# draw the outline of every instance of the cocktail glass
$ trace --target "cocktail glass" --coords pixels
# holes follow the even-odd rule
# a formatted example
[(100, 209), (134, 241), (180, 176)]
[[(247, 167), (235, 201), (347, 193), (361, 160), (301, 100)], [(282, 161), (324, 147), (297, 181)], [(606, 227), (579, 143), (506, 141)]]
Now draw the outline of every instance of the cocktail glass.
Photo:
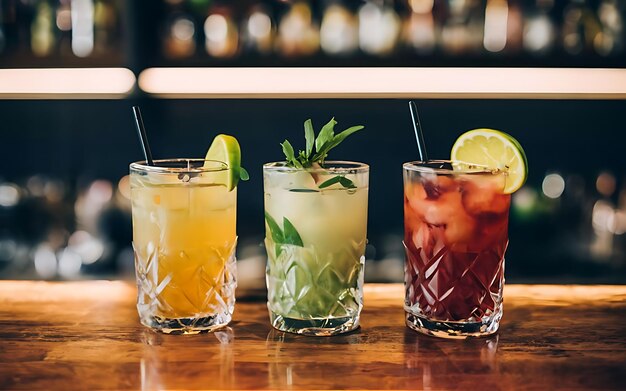
[(229, 192), (225, 186), (221, 184), (228, 168), (225, 163), (200, 159), (156, 160), (153, 167), (140, 162), (130, 164), (130, 172), (133, 230), (133, 241), (138, 292), (137, 307), (141, 323), (149, 327), (168, 333), (197, 333), (204, 330), (214, 330), (229, 323), (234, 309), (236, 280), (235, 248), (236, 244), (236, 188)]
[[(364, 164), (351, 162), (329, 161), (321, 168), (300, 169), (289, 167), (283, 162), (267, 164), (263, 166), (266, 231), (265, 243), (268, 256), (266, 278), (268, 293), (268, 306), (272, 325), (278, 330), (308, 335), (325, 336), (351, 331), (357, 328), (363, 301), (364, 253), (366, 243), (369, 167)], [(327, 187), (322, 184), (330, 180), (335, 183)], [(346, 178), (341, 183), (337, 181), (338, 177)]]
[(504, 275), (504, 256), (508, 243), (508, 216), (511, 196), (503, 193), (507, 177), (504, 172), (447, 161), (406, 162), (403, 166), (404, 178), (404, 201), (406, 262), (405, 267), (405, 301), (406, 323), (408, 327), (429, 335), (448, 338), (460, 338), (489, 335), (497, 332), (502, 314)]

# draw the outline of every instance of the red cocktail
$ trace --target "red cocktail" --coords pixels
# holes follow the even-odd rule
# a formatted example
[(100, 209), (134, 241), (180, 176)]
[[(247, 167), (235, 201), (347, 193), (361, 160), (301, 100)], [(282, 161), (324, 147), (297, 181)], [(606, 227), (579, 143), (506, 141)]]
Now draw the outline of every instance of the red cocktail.
[(497, 331), (502, 314), (502, 293), (504, 281), (504, 256), (508, 242), (508, 217), (510, 202), (510, 194), (504, 194), (506, 174), (501, 171), (473, 167), (456, 169), (450, 161), (432, 161), (427, 163), (417, 162), (404, 164), (404, 199), (406, 263), (405, 268), (405, 306), (407, 325), (411, 328), (427, 334), (445, 337), (460, 337), (488, 335)]

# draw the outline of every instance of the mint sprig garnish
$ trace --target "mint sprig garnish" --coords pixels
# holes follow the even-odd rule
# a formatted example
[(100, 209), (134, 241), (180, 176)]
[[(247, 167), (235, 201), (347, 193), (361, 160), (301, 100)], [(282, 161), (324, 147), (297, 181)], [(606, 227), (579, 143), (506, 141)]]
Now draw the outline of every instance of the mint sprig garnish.
[(285, 217), (283, 217), (283, 228), (281, 229), (280, 225), (276, 222), (272, 216), (265, 212), (265, 218), (270, 231), (270, 235), (275, 245), (276, 256), (279, 256), (282, 251), (282, 245), (286, 244), (304, 247), (304, 245), (301, 237), (294, 225)]
[(337, 146), (352, 134), (364, 128), (365, 127), (360, 125), (351, 127), (337, 134), (334, 133), (334, 128), (337, 123), (333, 117), (328, 123), (324, 125), (316, 138), (311, 119), (306, 120), (304, 123), (306, 145), (305, 150), (299, 150), (297, 156), (292, 145), (287, 139), (281, 144), (289, 167), (299, 168), (310, 168), (316, 163), (322, 166), (330, 151)]
[[(359, 125), (351, 127), (337, 134), (334, 133), (334, 128), (337, 123), (333, 117), (328, 123), (323, 126), (316, 137), (311, 118), (304, 122), (305, 140), (306, 141), (305, 150), (300, 150), (296, 153), (291, 143), (287, 140), (280, 144), (285, 155), (288, 167), (292, 167), (300, 169), (306, 169), (318, 165), (322, 167), (330, 151), (337, 146), (352, 134), (364, 128), (364, 126)], [(338, 176), (330, 179), (319, 185), (320, 190), (337, 183), (341, 184), (345, 188), (354, 189), (356, 187), (352, 181), (344, 176)]]

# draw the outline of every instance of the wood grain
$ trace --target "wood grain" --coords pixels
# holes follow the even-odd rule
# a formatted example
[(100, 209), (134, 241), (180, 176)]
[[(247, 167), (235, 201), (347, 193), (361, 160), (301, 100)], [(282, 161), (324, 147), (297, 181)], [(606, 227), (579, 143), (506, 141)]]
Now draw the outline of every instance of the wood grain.
[(499, 335), (490, 338), (465, 341), (441, 340), (416, 334), (404, 326), (402, 306), (403, 290), (400, 285), (367, 285), (361, 329), (348, 335), (326, 338), (303, 337), (275, 331), (269, 326), (265, 302), (238, 302), (234, 321), (227, 329), (210, 334), (172, 336), (155, 333), (139, 325), (135, 308), (135, 287), (125, 282), (85, 282), (57, 283), (0, 281), (0, 389), (87, 389), (415, 389), (434, 390), (457, 389), (514, 390), (585, 389), (624, 389), (626, 385), (626, 286), (548, 286), (508, 285), (505, 289), (505, 316)]

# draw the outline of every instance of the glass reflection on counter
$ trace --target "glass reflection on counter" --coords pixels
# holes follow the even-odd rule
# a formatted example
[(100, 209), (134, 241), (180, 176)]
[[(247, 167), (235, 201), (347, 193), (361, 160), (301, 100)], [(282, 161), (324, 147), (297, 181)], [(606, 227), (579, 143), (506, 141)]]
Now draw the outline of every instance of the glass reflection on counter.
[[(332, 379), (345, 371), (345, 368), (336, 368), (324, 362), (323, 358), (327, 351), (324, 347), (341, 345), (346, 358), (353, 357), (356, 351), (363, 348), (364, 339), (359, 329), (349, 333), (329, 338), (309, 338), (298, 335), (271, 329), (266, 338), (266, 347), (268, 358), (268, 389), (315, 388), (315, 379)], [(315, 352), (310, 352), (304, 360), (301, 351), (296, 345), (300, 345), (305, 341)], [(368, 332), (377, 332), (372, 329)], [(350, 365), (347, 360), (345, 365)]]
[(469, 374), (481, 373), (486, 381), (481, 385), (486, 388), (498, 388), (498, 380), (500, 369), (498, 363), (498, 353), (499, 334), (486, 338), (467, 339), (462, 341), (431, 338), (418, 335), (410, 330), (406, 330), (404, 339), (405, 349), (405, 369), (415, 375), (416, 381), (415, 387), (427, 390), (447, 389), (452, 382), (461, 389), (465, 380)]
[[(205, 341), (196, 345), (196, 350), (192, 347), (190, 351), (177, 350), (180, 345), (176, 338), (172, 339), (150, 330), (142, 330), (140, 337), (142, 343), (138, 374), (142, 390), (183, 389), (198, 389), (230, 387), (236, 383), (235, 350), (232, 345), (235, 340), (235, 331), (229, 326), (214, 332), (198, 334), (197, 338), (215, 338), (214, 342), (219, 344), (219, 351), (207, 357)], [(203, 362), (205, 366), (198, 372), (184, 372), (189, 368), (188, 361)], [(188, 379), (183, 383), (178, 383), (182, 379)]]

